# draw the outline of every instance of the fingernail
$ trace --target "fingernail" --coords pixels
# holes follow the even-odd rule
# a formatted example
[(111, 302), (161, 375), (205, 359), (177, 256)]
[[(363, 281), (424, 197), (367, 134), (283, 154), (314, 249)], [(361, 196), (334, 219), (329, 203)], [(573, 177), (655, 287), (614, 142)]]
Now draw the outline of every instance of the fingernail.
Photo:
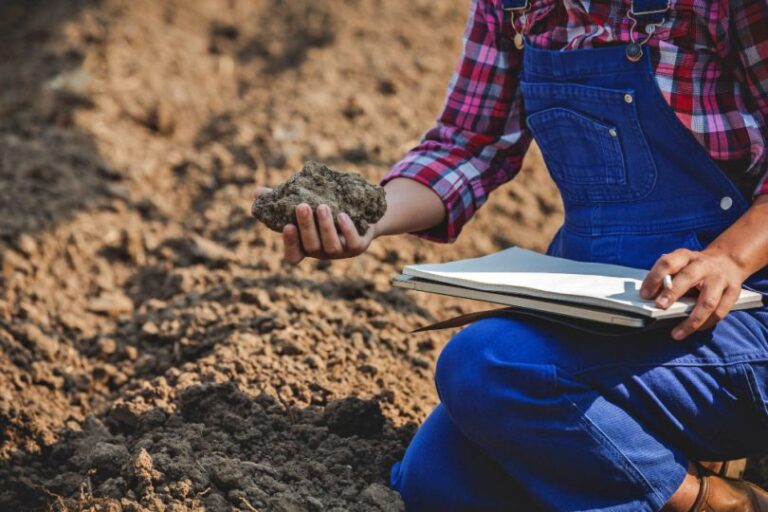
[(672, 332), (672, 337), (677, 340), (683, 339), (682, 338), (684, 333), (682, 329), (674, 329)]
[(317, 207), (317, 211), (319, 216), (324, 218), (328, 216), (328, 207), (324, 205), (321, 205)]
[(339, 216), (340, 220), (344, 222), (348, 222), (351, 220), (347, 214), (345, 213), (340, 213)]
[(661, 296), (657, 301), (658, 305), (662, 307), (666, 307), (669, 303), (669, 298), (665, 296)]

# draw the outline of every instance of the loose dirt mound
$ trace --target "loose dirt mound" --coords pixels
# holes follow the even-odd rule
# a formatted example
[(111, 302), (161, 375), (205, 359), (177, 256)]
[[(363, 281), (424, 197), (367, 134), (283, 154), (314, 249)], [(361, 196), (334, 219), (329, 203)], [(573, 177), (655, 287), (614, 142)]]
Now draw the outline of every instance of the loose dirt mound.
[(468, 2), (346, 0), (338, 1), (165, 0), (6, 0), (0, 6), (0, 432), (0, 510), (402, 510), (398, 496), (386, 487), (386, 472), (437, 399), (431, 382), (434, 359), (449, 333), (408, 335), (415, 326), (475, 307), (436, 297), (416, 297), (392, 290), (387, 280), (405, 263), (471, 256), (513, 244), (542, 249), (560, 221), (559, 200), (541, 169), (528, 168), (516, 182), (499, 190), (457, 245), (442, 248), (405, 237), (376, 243), (369, 253), (352, 261), (304, 262), (298, 269), (281, 265), (281, 240), (249, 215), (253, 185), (281, 183), (308, 158), (358, 172), (374, 183), (435, 119), (458, 50)]

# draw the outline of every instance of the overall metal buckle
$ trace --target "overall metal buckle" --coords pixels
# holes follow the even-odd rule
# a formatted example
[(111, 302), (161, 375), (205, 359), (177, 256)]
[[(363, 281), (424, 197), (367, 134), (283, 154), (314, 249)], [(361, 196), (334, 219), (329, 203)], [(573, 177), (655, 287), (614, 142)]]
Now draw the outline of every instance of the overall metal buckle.
[[(646, 44), (656, 31), (657, 28), (666, 22), (666, 14), (671, 8), (671, 0), (667, 0), (665, 8), (645, 10), (636, 10), (634, 0), (627, 15), (632, 21), (630, 29), (630, 42), (627, 46), (625, 52), (626, 58), (631, 62), (639, 62), (643, 56), (643, 50), (642, 46)], [(635, 34), (639, 20), (637, 18), (654, 18), (655, 21), (647, 20), (645, 28), (646, 37), (641, 41), (637, 42)]]
[(519, 1), (513, 0), (502, 0), (502, 7), (504, 11), (510, 12), (510, 24), (514, 33), (513, 40), (514, 44), (517, 49), (522, 49), (524, 46), (524, 34), (522, 31), (518, 32), (514, 23), (515, 19), (515, 15), (520, 15), (523, 25), (523, 30), (524, 32), (527, 18), (527, 14), (531, 9), (531, 0), (525, 0), (521, 6)]

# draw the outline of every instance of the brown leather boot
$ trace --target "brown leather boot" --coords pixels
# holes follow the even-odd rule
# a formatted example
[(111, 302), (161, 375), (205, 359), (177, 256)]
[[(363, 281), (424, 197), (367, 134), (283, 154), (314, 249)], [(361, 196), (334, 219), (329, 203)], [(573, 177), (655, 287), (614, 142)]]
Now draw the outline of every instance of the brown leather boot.
[(746, 469), (747, 459), (737, 459), (739, 460), (715, 461), (697, 461), (698, 465), (707, 469), (714, 473), (727, 477), (737, 479), (741, 479)]
[(768, 512), (768, 492), (755, 485), (743, 480), (728, 478), (714, 473), (704, 468), (700, 468), (700, 480), (701, 484), (698, 496), (690, 512)]

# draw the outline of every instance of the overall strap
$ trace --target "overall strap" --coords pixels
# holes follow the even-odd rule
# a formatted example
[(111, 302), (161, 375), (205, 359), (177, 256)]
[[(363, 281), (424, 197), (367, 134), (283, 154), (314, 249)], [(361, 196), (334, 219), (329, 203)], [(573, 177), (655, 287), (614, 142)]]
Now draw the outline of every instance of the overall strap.
[(503, 9), (509, 11), (520, 11), (527, 10), (530, 6), (530, 0), (501, 0), (502, 6)]
[(662, 23), (671, 7), (671, 0), (632, 0), (632, 4), (628, 15), (643, 24), (657, 24)]

